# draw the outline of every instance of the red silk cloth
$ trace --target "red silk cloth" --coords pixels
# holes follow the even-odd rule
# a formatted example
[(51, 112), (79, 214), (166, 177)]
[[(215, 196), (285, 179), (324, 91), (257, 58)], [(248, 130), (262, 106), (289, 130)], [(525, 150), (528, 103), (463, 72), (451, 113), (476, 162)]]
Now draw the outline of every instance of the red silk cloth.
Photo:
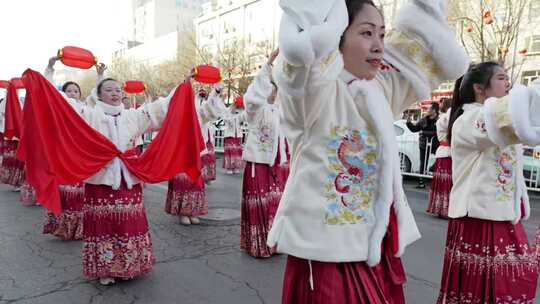
[(200, 155), (204, 145), (195, 108), (193, 90), (190, 82), (183, 83), (176, 90), (170, 102), (168, 112), (158, 135), (140, 157), (136, 157), (132, 150), (122, 152), (107, 138), (88, 125), (74, 110), (51, 84), (40, 73), (28, 69), (23, 76), (27, 92), (23, 116), (24, 125), (17, 157), (26, 162), (28, 182), (36, 189), (37, 199), (44, 207), (56, 214), (62, 212), (58, 184), (75, 184), (94, 175), (115, 157), (119, 157), (133, 175), (145, 182), (154, 183), (168, 180), (181, 172), (186, 172), (194, 181), (199, 179), (201, 166)]
[(20, 138), (22, 130), (22, 124), (23, 114), (16, 87), (13, 83), (10, 82), (7, 88), (6, 97), (5, 122), (5, 127), (4, 136), (9, 139), (11, 139), (14, 137)]

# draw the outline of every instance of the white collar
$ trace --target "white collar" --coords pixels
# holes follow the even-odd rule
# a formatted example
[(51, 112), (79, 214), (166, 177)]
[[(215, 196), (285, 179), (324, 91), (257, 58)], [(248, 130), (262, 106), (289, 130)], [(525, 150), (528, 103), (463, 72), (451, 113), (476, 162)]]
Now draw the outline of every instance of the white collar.
[(123, 104), (116, 106), (110, 105), (105, 103), (100, 100), (97, 100), (96, 105), (97, 106), (106, 114), (108, 115), (115, 116), (120, 114), (124, 108)]
[(347, 87), (355, 81), (359, 81), (369, 83), (373, 81), (374, 80), (370, 80), (362, 79), (357, 77), (353, 74), (345, 69), (341, 69), (343, 70), (340, 72), (339, 78), (346, 83)]

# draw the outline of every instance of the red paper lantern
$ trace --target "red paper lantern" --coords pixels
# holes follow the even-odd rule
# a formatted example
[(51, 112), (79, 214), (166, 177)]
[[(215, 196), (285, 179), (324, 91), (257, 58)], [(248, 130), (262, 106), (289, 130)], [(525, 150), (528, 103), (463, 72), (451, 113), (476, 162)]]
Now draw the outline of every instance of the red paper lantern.
[(97, 58), (88, 50), (82, 48), (71, 46), (66, 46), (58, 51), (58, 56), (64, 65), (84, 69), (89, 69), (97, 63)]
[(4, 89), (8, 89), (7, 88), (9, 84), (9, 81), (5, 80), (0, 80), (0, 88)]
[(473, 32), (473, 27), (472, 26), (468, 26), (465, 30), (467, 30), (465, 31), (469, 33)]
[(238, 108), (244, 108), (244, 103), (243, 96), (237, 96), (234, 100), (234, 105)]
[(221, 77), (220, 70), (216, 67), (209, 65), (200, 65), (196, 67), (193, 70), (194, 79), (199, 82), (209, 84), (214, 84), (220, 82), (222, 78)]
[(24, 84), (21, 78), (15, 77), (17, 78), (12, 78), (9, 82), (17, 89), (25, 89)]
[(124, 84), (123, 88), (126, 93), (133, 94), (138, 94), (143, 93), (146, 89), (146, 87), (143, 81), (137, 80), (126, 80)]

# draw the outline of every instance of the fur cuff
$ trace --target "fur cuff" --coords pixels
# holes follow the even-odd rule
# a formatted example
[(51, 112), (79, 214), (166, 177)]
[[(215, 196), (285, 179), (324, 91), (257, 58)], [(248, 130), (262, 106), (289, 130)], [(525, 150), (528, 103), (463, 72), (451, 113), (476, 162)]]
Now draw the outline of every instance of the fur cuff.
[(325, 58), (333, 51), (337, 49), (341, 35), (347, 27), (348, 17), (345, 2), (341, 0), (328, 1), (281, 1), (281, 6), (284, 11), (280, 26), (279, 41), (280, 39), (280, 51), (289, 63), (296, 66), (308, 66), (317, 60)]
[(423, 42), (432, 55), (440, 70), (440, 78), (445, 79), (455, 79), (464, 74), (469, 66), (469, 59), (463, 47), (459, 44), (453, 31), (447, 24), (446, 17), (445, 0), (432, 0), (430, 1), (412, 1), (404, 6), (400, 12), (396, 20), (395, 28), (400, 31), (416, 36)]
[(315, 61), (315, 55), (311, 43), (310, 31), (301, 29), (294, 23), (292, 18), (284, 14), (282, 17), (280, 26), (279, 35), (280, 54), (283, 56), (288, 63), (294, 66), (309, 66)]
[(513, 126), (518, 137), (521, 142), (530, 146), (535, 146), (540, 145), (540, 125), (533, 125), (533, 123), (540, 115), (540, 99), (536, 93), (535, 93), (533, 88), (530, 89), (522, 85), (515, 85), (508, 97), (508, 109)]

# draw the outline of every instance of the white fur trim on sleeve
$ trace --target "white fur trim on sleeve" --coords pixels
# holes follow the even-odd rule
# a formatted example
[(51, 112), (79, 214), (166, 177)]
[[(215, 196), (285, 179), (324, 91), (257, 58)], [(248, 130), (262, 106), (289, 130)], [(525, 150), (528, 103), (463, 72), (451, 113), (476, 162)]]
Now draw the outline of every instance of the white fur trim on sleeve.
[(540, 103), (540, 99), (533, 90), (521, 85), (515, 85), (508, 97), (508, 108), (512, 123), (516, 133), (522, 143), (532, 146), (540, 145), (540, 126), (536, 125), (533, 125), (533, 117), (537, 118), (540, 115), (538, 103)]
[(279, 34), (280, 46), (280, 51), (289, 63), (296, 66), (308, 66), (317, 60), (320, 60), (327, 57), (330, 53), (338, 48), (340, 38), (347, 26), (348, 22), (348, 16), (346, 6), (344, 1), (340, 0), (329, 1), (325, 0), (311, 1), (302, 0), (290, 1), (282, 0), (280, 4), (284, 12), (281, 21)]
[[(457, 78), (465, 73), (469, 64), (469, 59), (463, 47), (459, 44), (453, 31), (448, 25), (446, 19), (440, 16), (446, 15), (445, 5), (441, 3), (447, 0), (435, 0), (431, 1), (411, 1), (402, 8), (396, 20), (395, 29), (422, 44), (436, 66), (431, 67), (433, 73), (427, 73), (421, 75), (419, 70), (410, 62), (406, 61), (403, 57), (409, 57), (410, 51), (398, 45), (394, 46), (390, 43), (387, 47), (387, 53), (385, 58), (404, 74), (406, 78), (410, 80), (419, 97), (428, 96), (432, 89), (439, 84), (441, 80), (448, 80)], [(420, 66), (429, 62), (420, 61), (415, 64)]]
[[(401, 31), (410, 32), (420, 37), (431, 51), (433, 57), (440, 67), (443, 76), (447, 79), (454, 79), (464, 74), (468, 68), (470, 60), (461, 44), (457, 41), (455, 33), (447, 23), (446, 18), (437, 18), (436, 15), (431, 15), (429, 11), (423, 10), (419, 6), (409, 3), (404, 6), (396, 22), (396, 28)], [(432, 0), (433, 7), (438, 6), (436, 4), (447, 0)]]

